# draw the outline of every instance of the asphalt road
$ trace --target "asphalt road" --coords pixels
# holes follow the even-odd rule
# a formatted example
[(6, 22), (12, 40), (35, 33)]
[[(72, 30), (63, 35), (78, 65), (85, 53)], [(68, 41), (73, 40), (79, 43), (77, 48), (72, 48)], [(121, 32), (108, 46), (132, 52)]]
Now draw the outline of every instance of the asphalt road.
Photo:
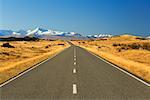
[(58, 55), (25, 74), (0, 88), (0, 100), (150, 100), (150, 87), (149, 87), (130, 76), (113, 67), (107, 63), (99, 59), (85, 50), (75, 46), (71, 46), (71, 47), (67, 49)]

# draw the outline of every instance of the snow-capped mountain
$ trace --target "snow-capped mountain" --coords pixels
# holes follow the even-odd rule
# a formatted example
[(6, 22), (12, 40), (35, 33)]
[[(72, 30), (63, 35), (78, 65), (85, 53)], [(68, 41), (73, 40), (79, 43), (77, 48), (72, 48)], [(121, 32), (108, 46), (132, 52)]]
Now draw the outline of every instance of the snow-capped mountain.
[(37, 29), (29, 30), (25, 31), (25, 30), (14, 31), (8, 30), (1, 30), (0, 32), (0, 36), (6, 36), (19, 37), (23, 37), (28, 36), (33, 37), (44, 38), (57, 37), (55, 36), (64, 37), (81, 37), (82, 35), (78, 33), (74, 32), (65, 32), (52, 30), (40, 28), (35, 28)]
[(65, 32), (50, 30), (39, 28), (35, 28), (37, 29), (30, 31), (32, 30), (28, 30), (28, 34), (27, 32), (26, 36), (42, 37), (45, 36), (62, 36), (66, 37), (69, 36), (73, 36), (77, 37), (82, 36), (78, 33), (74, 32)]
[(64, 34), (67, 36), (72, 36), (81, 37), (82, 35), (78, 33), (74, 32), (69, 32)]
[(150, 39), (150, 36), (147, 36), (146, 39)]
[(10, 35), (15, 36), (20, 36), (21, 34), (22, 33), (14, 32)]
[(114, 35), (108, 34), (97, 34), (93, 35), (89, 35), (86, 37), (91, 38), (109, 38), (113, 36)]
[(40, 28), (37, 28), (33, 30), (28, 30), (26, 36), (32, 36), (37, 37), (41, 35), (44, 35), (42, 34), (48, 31), (48, 30)]

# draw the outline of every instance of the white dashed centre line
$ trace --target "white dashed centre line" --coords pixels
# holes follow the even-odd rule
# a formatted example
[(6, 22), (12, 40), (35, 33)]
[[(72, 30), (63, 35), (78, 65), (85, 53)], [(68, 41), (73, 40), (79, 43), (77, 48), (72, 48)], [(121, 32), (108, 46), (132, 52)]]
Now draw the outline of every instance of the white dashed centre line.
[(74, 75), (76, 73), (76, 69), (74, 67), (73, 71)]
[[(73, 84), (73, 93), (74, 95), (77, 94), (77, 85), (75, 84)], [(74, 65), (76, 65), (76, 49), (74, 47)], [(73, 72), (74, 75), (77, 71), (74, 67)]]
[(75, 84), (73, 84), (73, 94), (77, 94), (77, 85)]
[(76, 65), (76, 62), (74, 62), (74, 65)]
[(74, 55), (76, 55), (76, 51), (74, 47)]
[(74, 47), (74, 58), (76, 58), (76, 49)]

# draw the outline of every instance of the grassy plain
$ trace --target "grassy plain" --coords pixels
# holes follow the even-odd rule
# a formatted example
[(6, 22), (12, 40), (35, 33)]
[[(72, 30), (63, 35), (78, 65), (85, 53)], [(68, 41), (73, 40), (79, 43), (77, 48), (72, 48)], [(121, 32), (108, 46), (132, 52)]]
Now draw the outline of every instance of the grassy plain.
[(63, 50), (68, 47), (69, 47), (69, 44), (67, 42), (58, 40), (56, 41), (41, 40), (37, 41), (19, 41), (7, 42), (8, 43), (15, 48), (2, 47), (3, 44), (6, 43), (6, 42), (0, 42), (0, 83), (2, 83), (7, 80), (17, 75), (23, 71), (42, 61), (48, 58), (53, 56), (55, 54)]
[(144, 40), (138, 37), (129, 35), (121, 35), (123, 36), (118, 36), (110, 38), (101, 39), (91, 40), (73, 41), (71, 42), (90, 51), (113, 63), (126, 70), (147, 81), (148, 82), (150, 82), (150, 40)]

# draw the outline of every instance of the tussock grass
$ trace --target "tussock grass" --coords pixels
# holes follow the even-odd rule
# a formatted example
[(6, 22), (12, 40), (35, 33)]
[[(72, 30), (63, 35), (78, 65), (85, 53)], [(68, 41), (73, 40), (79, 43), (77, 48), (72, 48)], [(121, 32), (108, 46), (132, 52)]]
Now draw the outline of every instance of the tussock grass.
[(86, 43), (82, 43), (83, 41), (75, 41), (73, 42), (74, 44), (86, 49), (96, 54), (97, 54), (105, 59), (106, 59), (111, 62), (128, 71), (149, 82), (150, 82), (150, 50), (149, 52), (150, 44), (150, 40), (138, 40), (136, 36), (124, 35), (123, 36), (119, 36), (111, 38), (108, 38), (108, 39), (104, 41), (100, 40), (95, 40), (89, 41), (91, 40), (84, 41)]
[[(69, 44), (67, 42), (59, 41), (49, 41), (39, 40), (41, 41), (25, 42), (21, 41), (19, 42), (13, 41), (15, 42), (9, 42), (10, 46), (11, 45), (15, 47), (13, 48), (0, 47), (0, 83), (1, 83), (15, 76), (25, 70), (42, 61), (63, 50), (68, 47), (69, 47)], [(0, 42), (0, 45), (2, 45), (6, 42)], [(60, 43), (65, 45), (59, 45), (57, 44), (61, 44)], [(48, 48), (44, 48), (47, 46), (48, 46)]]

